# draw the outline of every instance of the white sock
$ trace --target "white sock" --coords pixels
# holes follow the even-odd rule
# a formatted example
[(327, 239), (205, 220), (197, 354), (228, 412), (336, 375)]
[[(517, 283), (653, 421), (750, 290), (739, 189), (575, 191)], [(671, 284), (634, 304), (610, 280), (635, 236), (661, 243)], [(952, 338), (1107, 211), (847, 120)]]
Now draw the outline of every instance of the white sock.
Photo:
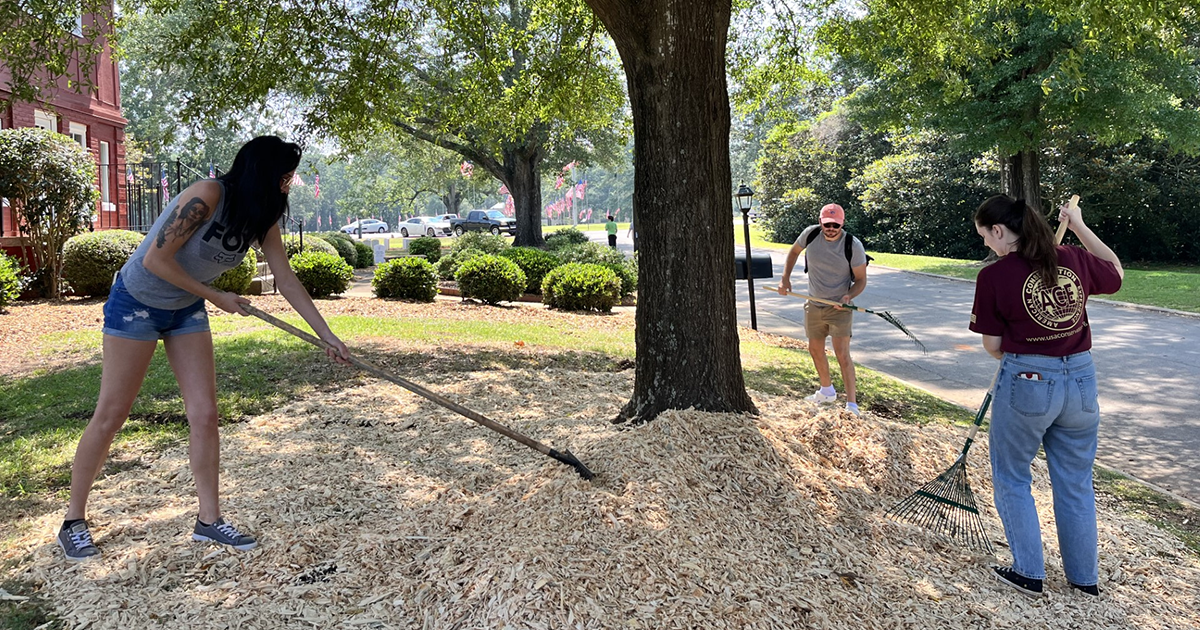
[(849, 410), (854, 411), (856, 412), (860, 410), (856, 402), (847, 402), (845, 407)]
[(832, 385), (827, 387), (820, 387), (820, 393), (826, 396), (833, 396), (837, 393), (835, 389)]

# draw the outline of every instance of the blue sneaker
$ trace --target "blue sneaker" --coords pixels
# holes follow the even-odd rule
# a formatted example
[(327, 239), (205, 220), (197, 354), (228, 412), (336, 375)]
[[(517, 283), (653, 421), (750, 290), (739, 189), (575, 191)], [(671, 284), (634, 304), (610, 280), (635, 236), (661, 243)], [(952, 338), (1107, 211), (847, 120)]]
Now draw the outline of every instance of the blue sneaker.
[(192, 537), (193, 541), (212, 542), (228, 545), (239, 551), (245, 551), (253, 549), (258, 545), (254, 537), (243, 534), (221, 517), (211, 525), (205, 525), (197, 519)]
[(57, 536), (57, 542), (64, 552), (67, 559), (73, 561), (81, 561), (100, 554), (99, 550), (94, 544), (87, 523), (81, 520), (75, 523), (69, 529), (60, 529)]

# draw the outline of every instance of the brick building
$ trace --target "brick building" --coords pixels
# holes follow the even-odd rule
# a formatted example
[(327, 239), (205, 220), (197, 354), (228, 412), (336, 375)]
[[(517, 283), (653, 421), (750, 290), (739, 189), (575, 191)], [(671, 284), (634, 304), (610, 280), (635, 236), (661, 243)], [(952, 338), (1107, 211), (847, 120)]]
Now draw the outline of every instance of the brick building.
[[(10, 76), (6, 68), (0, 64), (0, 128), (27, 127), (42, 127), (69, 136), (87, 149), (96, 164), (96, 186), (100, 193), (100, 200), (94, 214), (96, 227), (115, 228), (128, 226), (124, 180), (125, 146), (124, 129), (128, 121), (121, 114), (119, 71), (108, 41), (104, 39), (99, 57), (91, 70), (94, 88), (82, 94), (68, 87), (66, 77), (60, 79), (57, 87), (43, 92), (44, 102), (13, 102), (9, 91)], [(0, 210), (0, 247), (12, 253), (19, 248), (18, 230), (10, 209), (5, 205)], [(109, 21), (112, 14), (112, 2), (105, 13), (85, 13), (77, 20), (75, 31), (64, 35), (80, 37), (86, 25), (102, 25)], [(75, 77), (79, 71), (77, 59), (72, 61), (68, 76)]]

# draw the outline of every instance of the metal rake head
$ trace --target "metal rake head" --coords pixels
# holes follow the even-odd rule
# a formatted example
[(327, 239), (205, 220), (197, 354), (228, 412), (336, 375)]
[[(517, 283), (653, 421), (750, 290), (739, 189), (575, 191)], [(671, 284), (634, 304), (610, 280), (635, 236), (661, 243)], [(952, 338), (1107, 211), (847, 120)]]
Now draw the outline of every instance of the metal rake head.
[(922, 352), (927, 352), (925, 345), (894, 315), (887, 311), (880, 312), (877, 312), (877, 314), (902, 332), (921, 348)]
[(895, 520), (912, 524), (934, 533), (965, 543), (968, 547), (981, 550), (990, 554), (994, 551), (981, 518), (967, 476), (964, 457), (960, 457), (950, 468), (886, 512), (886, 516)]

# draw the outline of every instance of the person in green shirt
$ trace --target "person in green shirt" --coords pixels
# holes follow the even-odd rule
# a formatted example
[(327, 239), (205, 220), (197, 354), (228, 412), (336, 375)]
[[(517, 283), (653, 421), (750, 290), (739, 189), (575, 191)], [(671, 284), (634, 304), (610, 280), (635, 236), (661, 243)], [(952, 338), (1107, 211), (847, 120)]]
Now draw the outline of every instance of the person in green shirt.
[(605, 226), (608, 236), (608, 242), (610, 247), (616, 249), (617, 245), (617, 238), (618, 226), (612, 215), (608, 215)]

